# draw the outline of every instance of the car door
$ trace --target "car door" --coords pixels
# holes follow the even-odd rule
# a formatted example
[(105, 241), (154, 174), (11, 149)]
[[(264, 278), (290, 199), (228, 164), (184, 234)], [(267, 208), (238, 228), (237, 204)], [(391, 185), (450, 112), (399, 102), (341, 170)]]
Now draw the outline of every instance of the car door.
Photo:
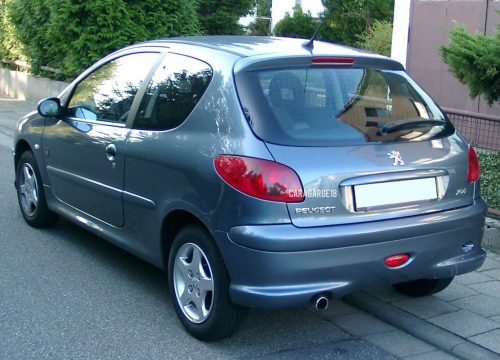
[[(163, 208), (175, 202), (190, 202), (196, 196), (192, 192), (194, 176), (200, 169), (183, 160), (193, 155), (194, 146), (200, 139), (183, 126), (191, 116), (211, 81), (213, 72), (211, 66), (199, 59), (169, 52), (157, 68), (138, 107), (127, 143), (124, 196), (125, 220), (127, 225), (139, 230), (138, 238), (143, 237), (145, 233), (142, 229), (159, 230), (156, 205)], [(153, 241), (155, 237), (144, 238), (144, 243)], [(201, 135), (205, 141), (207, 135), (200, 130)], [(200, 113), (194, 117), (201, 121)]]
[(43, 140), (43, 148), (50, 184), (54, 193), (59, 200), (91, 216), (114, 226), (119, 227), (123, 225), (123, 207), (122, 200), (124, 165), (124, 150), (129, 130), (125, 125), (136, 95), (159, 55), (154, 52), (141, 52), (116, 57), (91, 72), (74, 86), (64, 108), (62, 118), (49, 121), (44, 129)]

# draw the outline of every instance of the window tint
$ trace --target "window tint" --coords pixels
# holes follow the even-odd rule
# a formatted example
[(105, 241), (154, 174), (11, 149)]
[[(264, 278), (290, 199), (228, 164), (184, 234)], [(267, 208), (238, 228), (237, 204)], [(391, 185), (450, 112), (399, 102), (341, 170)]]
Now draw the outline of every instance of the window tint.
[(141, 102), (139, 110), (133, 127), (137, 129), (156, 130), (166, 130), (174, 128), (180, 125), (188, 116), (194, 108), (202, 96), (208, 85), (212, 77), (212, 69), (208, 64), (190, 57), (174, 54), (169, 54), (158, 68), (152, 79), (150, 84)]
[[(425, 140), (439, 135), (443, 136), (450, 133), (453, 129), (436, 105), (403, 72), (362, 68), (343, 69), (324, 67), (322, 68), (287, 68), (253, 71), (239, 74), (236, 80), (239, 95), (246, 114), (256, 134), (265, 141), (286, 145), (322, 146), (353, 145), (368, 142)], [(411, 124), (389, 132), (381, 131), (390, 124), (404, 121)], [(442, 120), (443, 126), (433, 125), (427, 120)]]
[(100, 67), (88, 76), (77, 85), (70, 101), (66, 112), (68, 116), (86, 119), (125, 123), (134, 98), (142, 82), (151, 68), (158, 55), (157, 53), (139, 53), (121, 57), (110, 62)]

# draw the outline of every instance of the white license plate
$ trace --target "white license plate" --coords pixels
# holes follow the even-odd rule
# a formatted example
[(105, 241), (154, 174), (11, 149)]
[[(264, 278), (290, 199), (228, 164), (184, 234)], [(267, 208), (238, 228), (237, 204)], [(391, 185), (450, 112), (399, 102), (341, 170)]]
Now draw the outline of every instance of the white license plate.
[(407, 180), (368, 184), (358, 185), (354, 186), (355, 200), (357, 210), (365, 210), (369, 208), (387, 207), (392, 205), (418, 203), (437, 199), (437, 191), (435, 178), (425, 178), (423, 179)]

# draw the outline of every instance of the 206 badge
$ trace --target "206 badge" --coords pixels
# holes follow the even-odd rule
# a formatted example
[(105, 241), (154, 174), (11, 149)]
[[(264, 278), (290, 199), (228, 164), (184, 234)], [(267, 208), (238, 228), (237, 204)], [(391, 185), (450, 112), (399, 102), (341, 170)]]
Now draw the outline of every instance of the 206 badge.
[(387, 153), (390, 159), (394, 159), (393, 166), (397, 166), (399, 165), (403, 166), (404, 164), (404, 162), (399, 151), (396, 151), (394, 150), (389, 153)]

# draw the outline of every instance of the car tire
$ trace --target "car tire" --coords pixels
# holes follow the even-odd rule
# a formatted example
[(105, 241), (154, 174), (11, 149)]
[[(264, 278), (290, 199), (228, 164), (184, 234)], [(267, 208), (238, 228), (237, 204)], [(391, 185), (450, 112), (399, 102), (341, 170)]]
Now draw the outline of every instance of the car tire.
[(16, 168), (16, 187), (19, 205), (23, 217), (28, 224), (36, 228), (42, 228), (54, 225), (58, 219), (58, 215), (53, 212), (48, 208), (41, 178), (35, 158), (31, 151), (25, 151), (21, 155)]
[(435, 294), (443, 290), (453, 281), (454, 277), (447, 277), (449, 278), (431, 279), (422, 279), (406, 282), (395, 284), (393, 286), (397, 291), (405, 295), (413, 297), (421, 297), (430, 295)]
[(179, 231), (173, 242), (169, 257), (168, 268), (169, 288), (176, 312), (186, 331), (196, 338), (203, 341), (214, 341), (228, 337), (236, 331), (242, 317), (242, 308), (231, 302), (229, 291), (230, 279), (221, 255), (210, 234), (200, 226), (190, 225)]

